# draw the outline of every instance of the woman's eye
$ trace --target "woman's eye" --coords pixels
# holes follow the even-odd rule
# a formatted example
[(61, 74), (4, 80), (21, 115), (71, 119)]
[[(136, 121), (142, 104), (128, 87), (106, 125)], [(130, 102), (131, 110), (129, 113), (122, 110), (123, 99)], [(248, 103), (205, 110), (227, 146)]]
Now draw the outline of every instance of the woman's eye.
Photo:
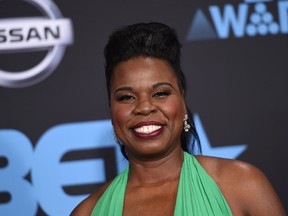
[(155, 93), (154, 92), (153, 97), (161, 97), (159, 98), (165, 97), (170, 95), (171, 93), (167, 91), (160, 91)]
[(133, 99), (133, 96), (129, 95), (122, 95), (120, 96), (119, 96), (116, 98), (118, 102), (119, 101), (128, 101)]

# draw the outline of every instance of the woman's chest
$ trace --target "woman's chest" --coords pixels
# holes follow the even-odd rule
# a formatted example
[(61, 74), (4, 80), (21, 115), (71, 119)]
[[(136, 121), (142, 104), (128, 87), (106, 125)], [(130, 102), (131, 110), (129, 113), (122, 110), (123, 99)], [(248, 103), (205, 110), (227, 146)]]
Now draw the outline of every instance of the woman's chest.
[(149, 216), (153, 215), (162, 216), (173, 216), (175, 207), (178, 187), (178, 181), (174, 181), (164, 185), (159, 186), (147, 187), (137, 187), (131, 188), (127, 187), (125, 195), (123, 214), (123, 216), (133, 216), (137, 215), (142, 216)]

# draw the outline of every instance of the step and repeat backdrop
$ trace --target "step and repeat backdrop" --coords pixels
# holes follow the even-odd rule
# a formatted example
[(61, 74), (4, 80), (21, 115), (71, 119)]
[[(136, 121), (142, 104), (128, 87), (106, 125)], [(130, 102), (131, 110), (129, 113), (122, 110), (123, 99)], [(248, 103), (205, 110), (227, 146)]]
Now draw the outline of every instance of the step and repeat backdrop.
[(186, 1), (159, 0), (155, 1), (116, 0), (100, 1), (19, 0), (0, 0), (0, 216), (21, 215), (29, 216), (38, 215), (49, 215), (53, 216), (68, 215), (75, 206), (90, 193), (124, 169), (126, 162), (114, 141), (109, 112), (105, 82), (103, 49), (111, 32), (120, 26), (134, 23), (155, 21), (164, 23), (176, 29), (182, 44), (182, 66), (188, 81), (187, 103), (195, 115), (194, 119), (202, 142), (203, 154), (208, 155), (241, 160), (255, 165), (264, 171), (272, 183), (287, 209), (288, 205), (288, 161), (287, 157), (288, 145), (288, 60), (288, 1), (251, 0), (233, 1)]

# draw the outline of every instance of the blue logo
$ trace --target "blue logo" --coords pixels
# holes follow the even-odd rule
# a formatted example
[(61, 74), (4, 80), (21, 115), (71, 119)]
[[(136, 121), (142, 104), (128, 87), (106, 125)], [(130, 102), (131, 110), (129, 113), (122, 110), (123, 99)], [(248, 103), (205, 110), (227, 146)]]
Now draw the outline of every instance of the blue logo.
[(187, 36), (188, 41), (221, 39), (227, 39), (232, 37), (237, 38), (274, 35), (288, 34), (288, 0), (280, 0), (276, 1), (268, 0), (244, 0), (244, 2), (239, 4), (211, 5), (206, 8), (201, 8), (197, 9), (189, 29)]

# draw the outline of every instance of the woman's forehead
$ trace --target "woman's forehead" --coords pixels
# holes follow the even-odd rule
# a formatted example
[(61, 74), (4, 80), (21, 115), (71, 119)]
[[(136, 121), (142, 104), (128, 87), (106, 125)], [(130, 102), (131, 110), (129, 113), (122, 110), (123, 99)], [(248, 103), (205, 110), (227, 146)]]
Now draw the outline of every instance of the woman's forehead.
[(172, 69), (169, 64), (165, 61), (157, 58), (145, 57), (134, 58), (120, 63), (115, 67), (113, 71), (113, 75), (112, 79), (113, 85), (122, 83), (127, 83), (150, 82), (173, 82), (177, 81), (176, 77)]

